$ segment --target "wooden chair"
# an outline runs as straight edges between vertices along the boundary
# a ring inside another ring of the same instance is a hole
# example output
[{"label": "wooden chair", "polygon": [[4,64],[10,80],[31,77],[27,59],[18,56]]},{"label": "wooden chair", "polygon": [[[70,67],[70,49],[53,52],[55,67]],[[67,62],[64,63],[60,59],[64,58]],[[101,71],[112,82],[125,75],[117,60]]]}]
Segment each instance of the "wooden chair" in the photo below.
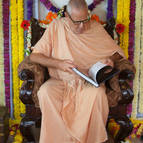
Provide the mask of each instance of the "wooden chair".
[{"label": "wooden chair", "polygon": [[[26,108],[26,112],[21,121],[20,128],[22,134],[25,140],[25,142],[35,142],[35,140],[34,136],[31,131],[32,126],[40,127],[41,119],[41,114],[40,110],[37,105],[34,104],[38,102],[37,96],[37,92],[39,88],[44,82],[50,78],[50,76],[47,76],[48,70],[44,67],[38,64],[32,63],[29,59],[29,57],[26,57],[19,66],[18,70],[19,76],[20,79],[24,81],[20,90],[20,97],[21,101],[25,104]],[[119,129],[116,135],[112,135],[112,137],[114,141],[113,142],[117,143],[125,139],[132,132],[133,126],[132,122],[130,120],[127,116],[127,105],[132,102],[133,98],[133,92],[130,86],[129,85],[129,79],[133,80],[134,76],[134,72],[133,72],[132,68],[122,68],[125,67],[120,65],[119,66],[118,58],[120,57],[117,57],[117,62],[113,63],[120,69],[122,69],[116,80],[111,80],[107,82],[106,81],[107,92],[112,90],[112,86],[114,81],[115,82],[117,83],[120,89],[120,93],[122,98],[119,100],[117,105],[111,106],[110,107],[110,111],[107,126],[107,128],[108,134],[110,130],[108,129],[109,125],[111,119],[115,119],[114,120],[119,127]],[[45,29],[44,29],[40,27],[38,22],[35,18],[31,20],[32,26],[32,40],[31,42],[33,47],[40,38],[44,32]],[[114,20],[110,20],[105,27],[106,31],[113,37],[113,32],[115,24]],[[33,33],[41,33],[38,35]],[[112,97],[114,95],[111,95],[111,99]],[[113,84],[116,85],[115,83]]]}]

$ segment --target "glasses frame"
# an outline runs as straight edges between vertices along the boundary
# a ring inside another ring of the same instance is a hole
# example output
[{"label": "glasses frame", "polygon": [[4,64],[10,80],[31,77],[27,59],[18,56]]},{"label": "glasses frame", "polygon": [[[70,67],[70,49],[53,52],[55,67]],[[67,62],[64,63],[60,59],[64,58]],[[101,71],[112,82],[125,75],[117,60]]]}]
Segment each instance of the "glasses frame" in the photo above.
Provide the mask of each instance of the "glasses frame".
[{"label": "glasses frame", "polygon": [[80,25],[82,22],[83,24],[88,22],[91,18],[90,14],[89,16],[88,14],[88,18],[84,20],[78,21],[73,20],[70,14],[67,12],[67,14],[73,23],[73,24],[78,25]]}]

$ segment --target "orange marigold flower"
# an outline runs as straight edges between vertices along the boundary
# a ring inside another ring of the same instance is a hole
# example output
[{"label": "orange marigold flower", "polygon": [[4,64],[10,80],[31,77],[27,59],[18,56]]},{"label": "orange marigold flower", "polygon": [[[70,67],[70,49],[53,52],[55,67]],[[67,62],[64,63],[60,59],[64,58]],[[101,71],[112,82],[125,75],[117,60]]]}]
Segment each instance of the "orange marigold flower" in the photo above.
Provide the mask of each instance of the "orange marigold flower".
[{"label": "orange marigold flower", "polygon": [[99,17],[95,14],[91,16],[92,21],[93,20],[97,20],[95,21],[99,22]]},{"label": "orange marigold flower", "polygon": [[50,11],[46,17],[46,21],[47,20],[51,22],[53,19],[57,18],[57,14]]},{"label": "orange marigold flower", "polygon": [[48,24],[50,23],[46,20],[40,20],[40,23]]}]

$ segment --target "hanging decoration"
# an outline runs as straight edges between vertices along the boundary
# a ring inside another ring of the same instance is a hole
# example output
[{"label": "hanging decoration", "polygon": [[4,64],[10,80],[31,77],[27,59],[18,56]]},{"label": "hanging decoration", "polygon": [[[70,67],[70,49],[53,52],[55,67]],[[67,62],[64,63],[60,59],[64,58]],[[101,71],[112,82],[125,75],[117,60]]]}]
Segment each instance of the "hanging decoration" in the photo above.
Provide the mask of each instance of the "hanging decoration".
[{"label": "hanging decoration", "polygon": [[[142,6],[142,0],[138,0],[137,2],[136,0],[136,5],[137,9],[136,7],[135,22],[135,41],[134,58],[134,64],[136,67],[136,71],[135,78],[133,84],[134,95],[134,99],[132,105],[133,105],[132,108],[133,108],[132,111],[132,117],[133,119],[137,119],[138,117],[137,118],[139,106],[138,107],[139,102],[138,104],[139,101],[142,102],[141,99],[141,94],[143,93],[140,93],[140,88],[143,88],[140,84],[141,82],[140,71],[142,70],[139,68],[143,67],[140,65],[141,55],[141,40],[142,42],[141,35],[141,30],[143,27],[141,25],[141,17],[142,19],[141,15],[142,9],[141,4]],[[142,104],[141,106],[143,106]]]},{"label": "hanging decoration", "polygon": [[[43,3],[46,8],[50,11],[55,12],[57,13],[60,9],[55,7],[50,0],[40,0],[41,2],[42,3]],[[95,0],[88,6],[89,10],[91,10],[92,11],[96,6],[97,5],[101,3],[101,2],[105,0]]]},{"label": "hanging decoration", "polygon": [[143,128],[143,121],[131,119],[131,120],[133,124],[133,130],[129,137],[126,138],[126,141],[130,141],[131,143],[131,139],[138,138],[140,138],[142,134]]},{"label": "hanging decoration", "polygon": [[10,110],[11,108],[10,113],[10,118],[13,119],[14,119],[14,114],[13,99],[13,87],[12,78],[13,80],[12,73],[13,75],[12,68],[12,48],[11,41],[12,37],[11,39],[12,36],[11,31],[11,13],[9,12],[10,13],[9,16],[9,53],[10,59],[9,57],[10,69]]},{"label": "hanging decoration", "polygon": [[130,22],[129,17],[130,1],[131,0],[121,0],[117,1],[117,18],[116,22],[117,24],[120,23],[124,25],[125,26],[125,30],[124,32],[120,34],[120,47],[123,49],[126,56],[128,59],[128,54],[129,38],[129,20]]},{"label": "hanging decoration", "polygon": [[10,107],[10,61],[9,57],[10,59],[9,50],[9,0],[3,0],[3,30],[4,36],[3,34],[4,38],[4,65],[5,81],[5,97],[6,105],[9,109],[9,111],[11,110]]},{"label": "hanging decoration", "polygon": [[21,24],[23,20],[23,0],[14,0],[12,1],[11,2],[11,7],[10,5],[11,15],[11,35],[12,53],[12,66],[13,72],[12,70],[13,82],[13,98],[14,110],[14,114],[15,120],[10,120],[10,123],[11,125],[17,123],[19,124],[21,120],[21,118],[20,114],[25,112],[25,108],[22,102],[20,101],[19,96],[19,90],[21,86],[21,83],[18,77],[18,73],[17,69],[20,62],[23,60],[24,56],[24,40],[23,29],[21,28]]},{"label": "hanging decoration", "polygon": [[27,20],[30,20],[32,18],[33,14],[33,0],[27,0]]},{"label": "hanging decoration", "polygon": [[88,7],[91,12],[98,4],[99,4],[105,0],[93,0],[93,4],[92,2]]},{"label": "hanging decoration", "polygon": [[[24,18],[24,11],[23,6],[24,8],[23,1],[24,0],[19,0],[17,1],[18,5],[18,42],[19,56],[19,60],[18,58],[19,62],[18,65],[23,61],[24,57],[24,31],[21,27],[21,24]],[[19,98],[20,103],[20,111],[21,113],[25,113],[25,106],[21,101]],[[21,88],[23,81],[22,81],[19,79],[20,82],[18,92],[19,92],[20,87]],[[19,97],[19,93],[18,93],[18,97]]]},{"label": "hanging decoration", "polygon": [[52,12],[51,10],[49,13],[48,11],[48,15],[47,15],[45,20],[41,20],[40,23],[49,24],[55,19],[56,19],[58,15],[57,14]]},{"label": "hanging decoration", "polygon": [[[136,5],[136,1],[135,0],[131,0],[130,3],[130,17],[129,32],[129,46],[128,51],[129,57],[128,58],[131,63],[134,63],[134,47],[135,41],[134,43],[135,39],[135,15]],[[127,108],[127,111],[129,115],[131,115],[132,109],[132,104],[129,104]],[[133,87],[133,82],[130,83],[131,87]]]},{"label": "hanging decoration", "polygon": [[111,19],[113,16],[113,0],[108,0],[107,13],[107,20]]},{"label": "hanging decoration", "polygon": [[141,115],[142,114],[140,117],[143,119],[143,96],[142,97],[143,91],[143,79],[142,81],[143,77],[143,1],[141,1],[141,10],[140,8],[141,13],[140,22],[141,22],[140,29],[140,92],[139,96],[140,94],[139,103],[139,107],[138,111]]},{"label": "hanging decoration", "polygon": [[0,38],[1,36],[0,41],[0,85],[1,83],[0,88],[0,104],[1,106],[5,106],[5,92],[4,77],[4,48],[3,43],[4,45],[3,32],[3,19],[2,12],[3,14],[2,10],[3,12],[2,7],[2,1],[0,1]]},{"label": "hanging decoration", "polygon": [[135,33],[135,15],[136,5],[136,1],[135,0],[131,0],[130,3],[130,17],[129,32],[129,50],[128,48],[129,58],[128,58],[133,64],[134,52],[134,47]]}]

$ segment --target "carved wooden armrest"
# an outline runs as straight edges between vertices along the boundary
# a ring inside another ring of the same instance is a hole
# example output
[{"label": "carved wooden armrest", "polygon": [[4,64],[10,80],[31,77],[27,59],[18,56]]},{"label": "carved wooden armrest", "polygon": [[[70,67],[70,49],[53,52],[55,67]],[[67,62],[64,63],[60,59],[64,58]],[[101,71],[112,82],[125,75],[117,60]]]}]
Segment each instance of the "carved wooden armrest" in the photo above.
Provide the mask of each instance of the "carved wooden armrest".
[{"label": "carved wooden armrest", "polygon": [[130,63],[131,62],[126,59],[125,59],[117,53],[114,54],[114,55],[110,57],[113,62],[114,60],[114,67],[120,70],[120,72],[119,74],[115,76],[111,79],[106,82],[106,91],[110,107],[114,107],[118,105],[119,104],[128,104],[132,102],[134,96],[133,93],[131,86],[130,88],[130,83],[134,78],[135,73],[136,71],[134,65]]},{"label": "carved wooden armrest", "polygon": [[46,68],[38,64],[34,63],[30,61],[29,57],[26,57],[20,64],[18,68],[18,70],[19,78],[24,81],[20,90],[20,98],[24,104],[33,104],[33,100],[35,104],[35,106],[38,106],[39,105],[37,96],[37,92],[42,84],[43,84],[45,80],[46,79],[44,78],[49,76],[47,72],[47,76],[45,75],[46,73]]},{"label": "carved wooden armrest", "polygon": [[[125,59],[117,53],[114,54],[114,55],[110,57],[113,62],[114,60],[114,67],[120,70],[120,73],[108,81],[106,83],[106,91],[108,99],[110,109],[108,125],[108,127],[109,131],[111,127],[112,130],[112,125],[115,124],[118,129],[115,130],[117,131],[112,131],[111,129],[111,133],[113,134],[115,142],[119,142],[124,140],[125,138],[131,134],[133,127],[133,125],[129,118],[125,115],[127,115],[127,105],[132,102],[134,95],[132,89],[132,87],[130,87],[130,83],[134,78],[134,76],[136,71],[134,65],[130,63],[131,62],[126,59]],[[115,120],[113,124],[111,120]]]}]

